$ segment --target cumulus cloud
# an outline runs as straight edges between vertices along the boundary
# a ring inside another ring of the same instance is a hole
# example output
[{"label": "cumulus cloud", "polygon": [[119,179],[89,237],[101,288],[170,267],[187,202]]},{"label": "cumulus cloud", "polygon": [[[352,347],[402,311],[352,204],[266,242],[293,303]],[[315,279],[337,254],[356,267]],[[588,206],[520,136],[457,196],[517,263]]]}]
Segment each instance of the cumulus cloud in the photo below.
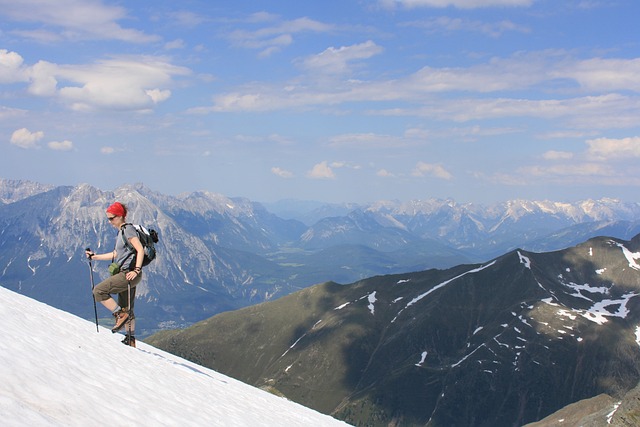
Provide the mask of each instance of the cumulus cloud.
[{"label": "cumulus cloud", "polygon": [[151,99],[156,104],[166,100],[170,98],[171,94],[171,90],[150,89],[152,90],[146,90],[145,92]]},{"label": "cumulus cloud", "polygon": [[57,76],[59,67],[52,63],[45,61],[40,61],[30,68],[29,74],[30,82],[28,92],[34,95],[41,96],[54,96],[56,93],[58,83]]},{"label": "cumulus cloud", "polygon": [[334,179],[335,175],[331,167],[329,166],[327,161],[323,161],[323,162],[316,164],[307,174],[308,177],[314,179]]},{"label": "cumulus cloud", "polygon": [[124,56],[102,60],[92,64],[82,65],[60,65],[40,60],[29,71],[30,83],[28,89],[29,93],[40,96],[57,97],[75,110],[113,109],[118,110],[143,110],[151,108],[157,104],[168,99],[171,95],[171,90],[162,87],[171,86],[175,77],[189,75],[191,70],[171,64],[166,58],[147,56]]},{"label": "cumulus cloud", "polygon": [[420,177],[429,176],[441,179],[448,180],[452,179],[453,175],[445,169],[442,165],[438,164],[431,164],[419,161],[414,169],[413,168],[412,175],[415,177]]},{"label": "cumulus cloud", "polygon": [[32,132],[26,128],[22,128],[13,132],[10,140],[11,144],[15,145],[22,148],[27,149],[38,148],[38,141],[44,137],[44,132],[40,131]]},{"label": "cumulus cloud", "polygon": [[28,79],[23,63],[24,61],[21,55],[15,52],[4,49],[0,49],[0,83],[4,84],[27,81]]},{"label": "cumulus cloud", "polygon": [[278,167],[271,167],[271,172],[275,175],[282,178],[291,178],[294,176],[292,172],[282,169]]}]

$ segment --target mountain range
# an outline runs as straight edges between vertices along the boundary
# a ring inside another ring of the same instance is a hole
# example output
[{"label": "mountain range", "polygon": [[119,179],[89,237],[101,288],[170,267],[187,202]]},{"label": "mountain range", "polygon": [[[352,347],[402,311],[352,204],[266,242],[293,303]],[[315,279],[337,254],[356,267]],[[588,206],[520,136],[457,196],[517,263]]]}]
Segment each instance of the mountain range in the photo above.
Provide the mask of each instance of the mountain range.
[{"label": "mountain range", "polygon": [[[634,425],[638,422],[640,366],[640,234],[629,241],[601,236],[563,250],[539,253],[517,249],[480,264],[463,264],[451,268],[373,277],[345,285],[327,281],[275,300],[231,312],[222,313],[181,330],[163,331],[148,338],[147,343],[353,424],[373,426],[518,426],[539,421],[538,426],[567,425],[579,426]],[[574,424],[562,423],[570,418]]]},{"label": "mountain range", "polygon": [[[483,262],[517,247],[537,251],[560,249],[598,235],[627,239],[640,232],[640,204],[606,199],[573,203],[512,201],[487,207],[433,199],[407,202],[387,201],[365,205],[286,201],[268,204],[202,191],[179,195],[165,195],[138,184],[124,185],[112,191],[105,191],[86,184],[71,186],[54,186],[27,181],[0,179],[0,285],[89,319],[94,315],[90,287],[92,277],[96,282],[107,277],[107,263],[94,262],[90,266],[84,256],[84,249],[88,246],[98,253],[111,251],[115,241],[115,231],[106,221],[104,209],[116,199],[126,203],[131,211],[128,220],[159,230],[158,259],[145,269],[136,304],[139,334],[145,336],[160,330],[187,326],[218,313],[272,300],[315,284],[330,281],[348,283],[374,276],[456,266],[461,264]],[[110,321],[109,314],[99,307],[100,322]]]}]

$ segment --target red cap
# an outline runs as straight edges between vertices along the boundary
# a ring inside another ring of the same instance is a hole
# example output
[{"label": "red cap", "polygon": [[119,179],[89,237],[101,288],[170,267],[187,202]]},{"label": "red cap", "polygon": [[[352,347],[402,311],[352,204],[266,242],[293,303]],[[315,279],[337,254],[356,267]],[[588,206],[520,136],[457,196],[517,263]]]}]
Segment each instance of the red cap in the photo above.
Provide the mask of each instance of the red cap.
[{"label": "red cap", "polygon": [[119,202],[116,202],[107,208],[106,212],[112,214],[116,216],[125,217],[126,215],[126,210],[124,206]]}]

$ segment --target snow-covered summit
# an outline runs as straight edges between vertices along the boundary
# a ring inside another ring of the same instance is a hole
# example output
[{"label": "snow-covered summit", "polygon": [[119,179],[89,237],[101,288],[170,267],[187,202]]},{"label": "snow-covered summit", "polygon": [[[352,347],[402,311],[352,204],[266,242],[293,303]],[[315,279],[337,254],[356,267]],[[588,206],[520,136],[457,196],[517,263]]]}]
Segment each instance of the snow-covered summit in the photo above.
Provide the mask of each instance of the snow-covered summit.
[{"label": "snow-covered summit", "polygon": [[0,330],[3,341],[0,351],[0,424],[4,426],[84,426],[143,425],[166,426],[336,426],[347,424],[321,414],[140,342],[137,349],[121,345],[122,335],[115,335],[105,328],[96,333],[95,324],[0,287],[0,315],[3,320]]}]

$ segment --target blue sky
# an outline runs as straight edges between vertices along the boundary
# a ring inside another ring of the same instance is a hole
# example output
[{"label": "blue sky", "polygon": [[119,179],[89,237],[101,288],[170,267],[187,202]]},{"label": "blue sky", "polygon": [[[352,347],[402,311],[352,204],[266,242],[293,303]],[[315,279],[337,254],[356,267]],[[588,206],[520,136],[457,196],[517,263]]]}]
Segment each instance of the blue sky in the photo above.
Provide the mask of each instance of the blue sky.
[{"label": "blue sky", "polygon": [[518,198],[563,201],[608,197],[640,202],[640,31],[637,24],[640,2],[633,0],[432,0],[214,1],[0,0],[0,177],[63,185],[89,183],[107,191],[126,183],[144,183],[153,190],[168,194],[205,190],[264,202],[290,198],[334,202],[452,198],[460,202],[490,203]]}]

